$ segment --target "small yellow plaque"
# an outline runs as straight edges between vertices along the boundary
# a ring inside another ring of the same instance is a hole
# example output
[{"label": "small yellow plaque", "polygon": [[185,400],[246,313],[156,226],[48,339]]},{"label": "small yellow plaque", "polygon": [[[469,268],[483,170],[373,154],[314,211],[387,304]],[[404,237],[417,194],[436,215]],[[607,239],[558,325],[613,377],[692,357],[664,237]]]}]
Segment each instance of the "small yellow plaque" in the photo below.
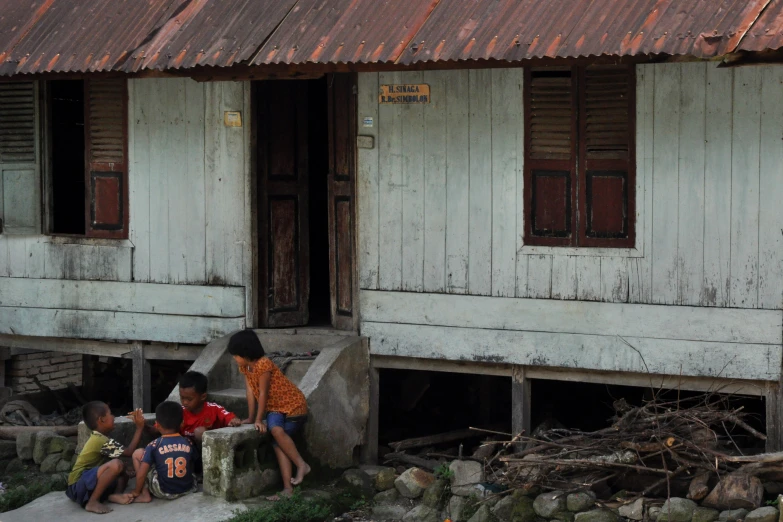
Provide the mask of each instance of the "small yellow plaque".
[{"label": "small yellow plaque", "polygon": [[242,121],[241,112],[237,111],[225,111],[224,114],[224,125],[227,127],[242,127]]},{"label": "small yellow plaque", "polygon": [[379,104],[423,104],[430,103],[430,86],[426,84],[406,84],[402,85],[381,85],[379,99]]}]

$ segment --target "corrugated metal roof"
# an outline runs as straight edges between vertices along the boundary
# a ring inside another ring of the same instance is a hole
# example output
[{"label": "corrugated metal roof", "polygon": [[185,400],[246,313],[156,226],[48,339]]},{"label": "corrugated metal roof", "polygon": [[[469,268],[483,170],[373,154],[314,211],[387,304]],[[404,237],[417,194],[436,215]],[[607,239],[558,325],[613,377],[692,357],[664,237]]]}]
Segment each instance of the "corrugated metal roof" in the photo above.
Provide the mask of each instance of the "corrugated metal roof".
[{"label": "corrugated metal roof", "polygon": [[[23,73],[104,71],[119,70],[136,47],[155,32],[161,19],[166,20],[167,14],[183,0],[46,0],[40,11],[40,16],[27,12],[33,24],[0,65],[0,73],[5,75]],[[12,5],[18,0],[6,0],[0,9],[5,10],[7,5]]]},{"label": "corrugated metal roof", "polygon": [[0,0],[0,75],[54,72],[117,71],[130,72],[241,64],[397,63],[406,65],[435,61],[480,60],[519,61],[540,58],[569,58],[593,56],[628,56],[654,54],[691,55],[704,58],[719,56],[736,50],[759,51],[783,47],[783,0],[325,0]]},{"label": "corrugated metal roof", "polygon": [[439,0],[299,0],[284,21],[259,51],[253,63],[258,65],[276,63],[355,63],[394,62],[400,55],[408,43],[430,14]]},{"label": "corrugated metal roof", "polygon": [[747,51],[758,51],[773,50],[783,48],[783,0],[773,0],[767,7],[755,23],[741,41],[738,50]]},{"label": "corrugated metal roof", "polygon": [[261,1],[257,0],[193,0],[184,2],[181,7],[149,41],[140,47],[125,69],[129,71],[148,69],[167,69],[188,68],[196,66],[229,66],[249,59],[283,19],[295,4],[296,0]]},{"label": "corrugated metal roof", "polygon": [[441,0],[429,18],[397,62],[404,64],[432,61],[487,59],[513,61],[541,58],[570,58],[605,55],[626,56],[649,54],[692,55],[698,57],[713,57],[732,51],[769,0],[552,0],[544,2],[537,0]]}]

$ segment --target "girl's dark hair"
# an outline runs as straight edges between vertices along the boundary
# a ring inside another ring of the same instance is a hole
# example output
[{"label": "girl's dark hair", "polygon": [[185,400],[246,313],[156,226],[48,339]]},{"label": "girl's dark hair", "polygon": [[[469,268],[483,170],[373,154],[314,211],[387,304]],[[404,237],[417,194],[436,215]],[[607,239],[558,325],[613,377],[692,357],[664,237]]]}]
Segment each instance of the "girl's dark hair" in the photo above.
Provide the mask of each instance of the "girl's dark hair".
[{"label": "girl's dark hair", "polygon": [[254,331],[250,329],[245,329],[232,335],[228,343],[228,350],[231,355],[235,356],[239,356],[250,361],[255,361],[265,356],[265,352],[260,341]]}]

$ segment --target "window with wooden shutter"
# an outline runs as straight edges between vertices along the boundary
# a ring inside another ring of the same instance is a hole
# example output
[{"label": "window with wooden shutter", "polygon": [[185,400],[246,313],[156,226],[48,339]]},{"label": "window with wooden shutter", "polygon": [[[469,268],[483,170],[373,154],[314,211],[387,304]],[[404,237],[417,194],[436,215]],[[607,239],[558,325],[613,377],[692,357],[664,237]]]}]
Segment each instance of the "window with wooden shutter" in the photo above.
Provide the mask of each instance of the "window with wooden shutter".
[{"label": "window with wooden shutter", "polygon": [[0,83],[0,233],[9,234],[34,234],[40,231],[40,180],[38,154],[37,101],[37,85],[33,80],[23,82]]},{"label": "window with wooden shutter", "polygon": [[86,165],[86,206],[87,220],[86,235],[91,237],[120,238],[127,237],[128,214],[127,209],[127,88],[125,79],[90,79],[85,82],[85,100],[86,120],[85,129]]},{"label": "window with wooden shutter", "polygon": [[525,243],[532,245],[598,247],[632,247],[634,243],[634,143],[635,85],[633,67],[600,67],[527,70],[525,82]]}]

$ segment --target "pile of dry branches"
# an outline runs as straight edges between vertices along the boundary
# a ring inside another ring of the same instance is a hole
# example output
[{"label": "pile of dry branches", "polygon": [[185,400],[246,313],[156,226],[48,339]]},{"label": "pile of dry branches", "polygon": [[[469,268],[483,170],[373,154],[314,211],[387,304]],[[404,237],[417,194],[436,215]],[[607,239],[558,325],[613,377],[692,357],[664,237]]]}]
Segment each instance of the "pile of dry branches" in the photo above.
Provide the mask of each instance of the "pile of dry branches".
[{"label": "pile of dry branches", "polygon": [[505,442],[494,456],[486,462],[488,479],[515,488],[538,486],[555,489],[586,488],[617,481],[632,475],[645,477],[636,491],[645,495],[669,491],[673,479],[691,481],[691,488],[700,487],[706,492],[708,479],[737,471],[757,475],[783,473],[783,453],[749,455],[742,448],[742,441],[765,440],[765,436],[749,425],[742,408],[732,408],[730,400],[723,396],[706,394],[693,398],[668,402],[654,400],[640,407],[631,407],[622,399],[614,403],[615,415],[611,426],[594,432],[553,429],[529,437],[520,434]]}]

